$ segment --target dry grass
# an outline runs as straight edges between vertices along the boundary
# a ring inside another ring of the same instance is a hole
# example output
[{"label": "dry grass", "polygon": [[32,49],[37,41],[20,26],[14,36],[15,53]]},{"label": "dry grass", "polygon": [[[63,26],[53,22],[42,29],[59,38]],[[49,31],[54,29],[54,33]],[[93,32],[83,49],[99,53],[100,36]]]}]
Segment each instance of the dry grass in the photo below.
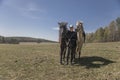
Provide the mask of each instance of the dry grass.
[{"label": "dry grass", "polygon": [[120,80],[120,70],[119,72],[120,64],[120,42],[115,42],[111,43],[87,43],[87,44],[83,46],[80,64],[76,58],[76,63],[73,65],[60,65],[59,62],[59,44],[54,43],[50,43],[44,44],[46,43],[37,44],[31,45],[33,44],[22,44],[18,45],[6,44],[0,44],[0,80]]}]

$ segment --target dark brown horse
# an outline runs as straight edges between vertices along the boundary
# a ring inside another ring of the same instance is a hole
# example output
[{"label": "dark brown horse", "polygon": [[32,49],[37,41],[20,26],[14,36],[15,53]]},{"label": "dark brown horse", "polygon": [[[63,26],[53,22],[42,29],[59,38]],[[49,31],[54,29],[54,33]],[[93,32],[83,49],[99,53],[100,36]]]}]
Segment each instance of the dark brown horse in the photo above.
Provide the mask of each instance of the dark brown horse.
[{"label": "dark brown horse", "polygon": [[67,35],[66,35],[68,30],[67,29],[67,24],[69,23],[65,22],[60,22],[58,23],[59,25],[59,35],[60,49],[60,64],[63,64],[63,61],[65,61],[65,58],[67,46]]}]

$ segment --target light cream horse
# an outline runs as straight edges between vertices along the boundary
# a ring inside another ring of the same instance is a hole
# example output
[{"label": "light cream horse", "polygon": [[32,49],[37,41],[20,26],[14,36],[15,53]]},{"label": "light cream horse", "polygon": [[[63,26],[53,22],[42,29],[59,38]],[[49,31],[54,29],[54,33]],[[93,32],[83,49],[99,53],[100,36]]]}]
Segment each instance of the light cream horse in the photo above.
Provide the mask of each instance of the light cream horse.
[{"label": "light cream horse", "polygon": [[83,23],[79,21],[76,23],[76,28],[77,26],[76,30],[77,34],[77,39],[76,43],[77,45],[76,49],[76,53],[79,54],[79,58],[80,60],[81,51],[83,44],[85,41],[85,34],[83,26]]}]

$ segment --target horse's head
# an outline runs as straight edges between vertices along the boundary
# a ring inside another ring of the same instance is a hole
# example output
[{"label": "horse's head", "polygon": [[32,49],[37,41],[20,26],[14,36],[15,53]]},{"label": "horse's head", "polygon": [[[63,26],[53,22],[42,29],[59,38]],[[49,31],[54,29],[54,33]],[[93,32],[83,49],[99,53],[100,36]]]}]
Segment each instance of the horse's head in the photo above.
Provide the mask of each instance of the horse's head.
[{"label": "horse's head", "polygon": [[66,38],[65,34],[66,34],[68,30],[67,29],[67,24],[69,23],[65,22],[58,22],[59,28],[59,41],[61,41],[61,38]]},{"label": "horse's head", "polygon": [[83,22],[79,21],[77,21],[76,24],[77,29],[75,30],[80,31],[78,30],[83,30]]},{"label": "horse's head", "polygon": [[65,22],[58,22],[60,31],[62,33],[67,31],[67,24],[69,23]]}]

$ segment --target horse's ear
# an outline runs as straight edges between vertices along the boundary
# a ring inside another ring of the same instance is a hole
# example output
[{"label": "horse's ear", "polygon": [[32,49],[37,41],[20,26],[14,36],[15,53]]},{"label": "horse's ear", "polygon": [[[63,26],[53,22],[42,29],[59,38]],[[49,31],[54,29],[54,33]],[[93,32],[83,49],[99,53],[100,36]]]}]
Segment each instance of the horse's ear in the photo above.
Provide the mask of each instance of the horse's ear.
[{"label": "horse's ear", "polygon": [[58,23],[61,27],[63,25],[64,26],[68,24],[67,22],[58,22]]}]

